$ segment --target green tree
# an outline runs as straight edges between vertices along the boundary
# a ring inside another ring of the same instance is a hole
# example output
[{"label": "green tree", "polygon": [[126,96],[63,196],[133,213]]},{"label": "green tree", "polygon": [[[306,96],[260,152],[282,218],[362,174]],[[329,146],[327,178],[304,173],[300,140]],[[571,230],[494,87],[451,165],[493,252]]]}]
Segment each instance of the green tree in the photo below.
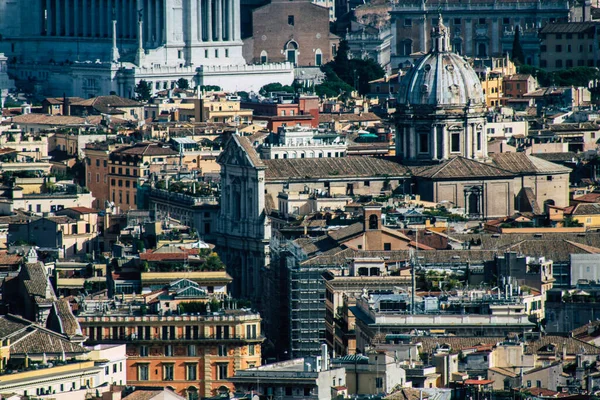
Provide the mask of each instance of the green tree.
[{"label": "green tree", "polygon": [[222,90],[221,87],[214,85],[202,85],[200,88],[201,91],[209,92],[214,91],[220,91]]},{"label": "green tree", "polygon": [[348,55],[349,50],[349,46],[347,40],[343,40],[339,42],[336,54],[333,61],[332,66],[339,78],[348,83],[351,83],[353,78]]},{"label": "green tree", "polygon": [[525,64],[525,59],[523,49],[520,42],[520,27],[517,25],[515,29],[512,52],[512,61],[516,64],[520,65]]},{"label": "green tree", "polygon": [[151,84],[144,80],[140,80],[140,81],[136,86],[135,88],[136,98],[138,101],[149,101],[151,98],[152,91]]},{"label": "green tree", "polygon": [[[334,60],[326,65],[332,68],[335,73],[342,81],[358,90],[360,94],[365,94],[369,92],[369,81],[381,78],[386,74],[383,68],[375,61],[371,59],[350,59],[348,54],[349,50],[348,43],[343,39],[339,45]],[[320,88],[321,91],[326,88]]]},{"label": "green tree", "polygon": [[179,78],[177,82],[177,87],[180,89],[185,90],[189,89],[189,81],[186,79],[182,77],[183,78]]},{"label": "green tree", "polygon": [[291,86],[287,85],[281,85],[283,84],[277,82],[273,82],[265,85],[260,89],[259,93],[264,96],[265,96],[272,92],[283,92],[292,94],[295,93],[295,89]]}]

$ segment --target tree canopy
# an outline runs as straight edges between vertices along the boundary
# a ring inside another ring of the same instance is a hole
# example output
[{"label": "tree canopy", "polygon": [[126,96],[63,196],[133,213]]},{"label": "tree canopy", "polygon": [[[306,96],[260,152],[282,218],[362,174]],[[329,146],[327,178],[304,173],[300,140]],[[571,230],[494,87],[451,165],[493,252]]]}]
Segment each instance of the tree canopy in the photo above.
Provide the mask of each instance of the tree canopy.
[{"label": "tree canopy", "polygon": [[517,25],[515,28],[515,32],[514,36],[512,52],[512,61],[516,64],[520,65],[525,64],[525,58],[524,54],[523,49],[520,42],[520,27]]},{"label": "tree canopy", "polygon": [[151,84],[144,80],[141,80],[136,86],[135,88],[136,98],[138,101],[148,101],[151,99],[152,91]]},{"label": "tree canopy", "polygon": [[186,79],[182,77],[183,78],[179,78],[177,82],[177,87],[180,89],[184,90],[189,89],[189,81]]},{"label": "tree canopy", "polygon": [[369,92],[369,81],[381,78],[386,74],[380,64],[371,59],[350,59],[348,54],[349,50],[348,43],[343,39],[338,46],[337,53],[333,61],[325,65],[322,69],[325,72],[327,79],[333,78],[331,72],[325,68],[330,67],[337,77],[348,85],[359,91],[362,95]]},{"label": "tree canopy", "polygon": [[260,89],[259,93],[263,96],[267,96],[269,93],[274,92],[283,92],[292,94],[296,92],[293,86],[287,85],[281,85],[283,84],[277,82],[273,82],[265,85]]},{"label": "tree canopy", "polygon": [[542,69],[527,65],[522,65],[518,67],[519,73],[526,74],[530,74],[536,77],[540,85],[545,87],[553,85],[560,86],[580,86],[587,87],[590,81],[600,79],[600,71],[594,67],[578,67],[550,72]]}]

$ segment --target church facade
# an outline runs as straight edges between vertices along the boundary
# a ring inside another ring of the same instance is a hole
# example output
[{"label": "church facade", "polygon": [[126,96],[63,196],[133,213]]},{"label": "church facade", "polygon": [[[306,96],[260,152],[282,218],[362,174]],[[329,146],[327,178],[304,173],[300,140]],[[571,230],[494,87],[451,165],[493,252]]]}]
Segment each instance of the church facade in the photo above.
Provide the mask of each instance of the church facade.
[{"label": "church facade", "polygon": [[0,0],[0,30],[4,36],[1,45],[9,60],[9,70],[19,80],[33,82],[44,94],[88,97],[114,92],[125,97],[133,97],[135,85],[142,79],[151,83],[154,90],[170,89],[180,77],[189,80],[191,85],[218,85],[227,90],[246,90],[274,81],[289,83],[293,80],[293,67],[288,63],[248,66],[242,55],[242,43],[240,29],[240,0],[35,0],[26,9],[16,2]]}]

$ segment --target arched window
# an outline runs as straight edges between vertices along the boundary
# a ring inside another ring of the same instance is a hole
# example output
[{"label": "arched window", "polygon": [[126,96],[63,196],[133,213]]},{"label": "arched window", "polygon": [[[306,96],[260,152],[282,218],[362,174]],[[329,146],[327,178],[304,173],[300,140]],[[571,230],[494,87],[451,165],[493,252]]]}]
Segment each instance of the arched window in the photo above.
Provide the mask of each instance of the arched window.
[{"label": "arched window", "polygon": [[413,52],[413,44],[412,40],[408,39],[403,42],[403,55],[406,56],[410,56]]},{"label": "arched window", "polygon": [[260,55],[260,63],[262,64],[266,64],[268,61],[268,53],[264,50],[263,50]]},{"label": "arched window", "polygon": [[372,215],[370,216],[369,217],[369,229],[377,230],[378,228],[378,219],[377,215]]},{"label": "arched window", "polygon": [[198,389],[192,386],[191,386],[186,390],[187,394],[187,400],[199,400],[199,398]]},{"label": "arched window", "polygon": [[297,64],[297,60],[298,44],[294,41],[290,41],[285,45],[286,57],[287,61],[293,64]]},{"label": "arched window", "polygon": [[318,48],[315,52],[315,65],[317,66],[321,66],[322,64],[322,51],[319,49]]}]

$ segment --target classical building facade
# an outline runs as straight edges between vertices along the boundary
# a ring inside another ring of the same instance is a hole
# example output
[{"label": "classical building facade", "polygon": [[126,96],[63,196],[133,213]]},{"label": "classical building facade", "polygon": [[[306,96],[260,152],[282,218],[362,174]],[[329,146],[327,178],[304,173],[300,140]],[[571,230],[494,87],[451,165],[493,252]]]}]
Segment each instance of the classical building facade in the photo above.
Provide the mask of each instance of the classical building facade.
[{"label": "classical building facade", "polygon": [[402,77],[398,96],[396,154],[404,160],[417,161],[443,160],[455,156],[478,159],[487,158],[487,143],[484,133],[486,103],[480,81],[475,71],[462,57],[451,51],[450,34],[440,15],[437,24],[432,30],[431,50],[424,56]]},{"label": "classical building facade", "polygon": [[391,12],[391,19],[393,36],[392,49],[392,64],[394,68],[407,61],[412,62],[411,54],[419,52],[427,52],[433,40],[430,29],[437,24],[438,13],[442,12],[448,22],[451,45],[455,52],[471,57],[497,57],[511,52],[516,25],[521,28],[520,40],[525,54],[527,64],[539,66],[539,46],[538,29],[550,22],[567,21],[569,14],[569,2],[564,0],[534,1],[499,0],[474,0],[467,2],[449,2],[442,0],[423,1],[419,0],[396,2]]},{"label": "classical building facade", "polygon": [[253,28],[252,37],[244,40],[244,56],[249,63],[287,62],[300,66],[320,66],[332,60],[334,55],[334,49],[340,39],[329,32],[329,9],[306,0],[300,0],[291,2],[286,0],[275,0],[270,3],[254,10],[252,15],[253,21]]},{"label": "classical building facade", "polygon": [[43,93],[75,95],[86,98],[113,91],[124,97],[134,97],[134,86],[142,79],[151,82],[154,90],[172,88],[180,77],[199,85],[218,85],[230,90],[249,88],[264,82],[281,81],[289,84],[293,78],[293,70],[288,64],[253,67],[246,65],[242,55],[239,0],[61,0],[33,1],[25,11],[18,3],[2,0],[0,8],[4,18],[0,19],[0,29],[3,33],[3,49],[10,60],[9,71],[19,80],[33,82]]}]

